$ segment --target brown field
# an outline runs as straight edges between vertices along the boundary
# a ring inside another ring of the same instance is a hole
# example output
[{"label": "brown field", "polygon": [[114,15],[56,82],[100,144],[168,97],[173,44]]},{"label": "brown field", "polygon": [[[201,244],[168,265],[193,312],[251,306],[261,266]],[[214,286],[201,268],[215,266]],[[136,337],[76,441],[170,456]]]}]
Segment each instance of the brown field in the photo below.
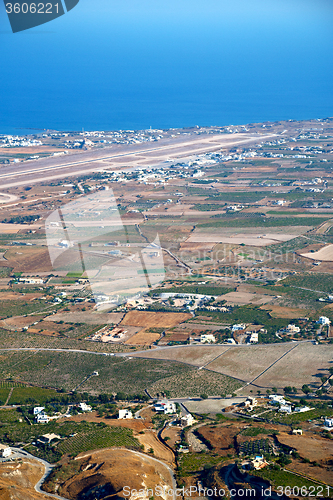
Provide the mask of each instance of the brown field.
[{"label": "brown field", "polygon": [[[321,438],[313,435],[309,436],[305,435],[299,436],[288,434],[285,432],[281,432],[277,437],[279,442],[297,450],[301,457],[307,458],[311,461],[325,461],[332,458],[333,452],[333,441],[326,439]],[[333,481],[333,476],[330,480]]]},{"label": "brown field", "polygon": [[122,326],[126,325],[135,326],[141,326],[146,328],[161,327],[170,328],[176,326],[181,323],[193,317],[188,313],[176,313],[160,312],[138,311],[129,311],[121,322]]},{"label": "brown field", "polygon": [[8,318],[0,321],[0,325],[4,328],[23,328],[23,327],[32,325],[35,321],[40,321],[41,317],[39,316],[26,316],[28,317],[20,316],[14,317]]},{"label": "brown field", "polygon": [[326,374],[333,356],[333,345],[314,345],[310,342],[298,343],[293,343],[240,346],[183,346],[150,351],[143,354],[133,354],[133,356],[144,357],[152,359],[169,359],[200,367],[204,365],[206,369],[219,373],[247,382],[254,382],[256,386],[266,388],[276,386],[282,388],[289,385],[299,388],[304,384],[310,384],[317,388],[321,383],[320,376]]},{"label": "brown field", "polygon": [[125,344],[134,345],[150,345],[161,337],[159,333],[155,333],[149,332],[144,329],[137,333],[129,339],[125,341]]},{"label": "brown field", "polygon": [[181,242],[180,249],[182,251],[186,251],[205,250],[211,250],[215,245],[215,243],[209,242],[191,242],[187,241],[182,243]]},{"label": "brown field", "polygon": [[255,384],[263,387],[275,385],[277,383],[281,388],[289,385],[299,388],[304,384],[321,385],[320,377],[327,374],[326,370],[330,367],[333,356],[333,345],[314,345],[310,342],[306,343],[301,343],[287,355],[279,361],[264,374],[256,380]]},{"label": "brown field", "polygon": [[257,305],[265,304],[272,301],[274,297],[270,295],[236,291],[237,292],[231,292],[223,295],[223,299],[227,301],[227,305],[243,305],[251,303]]},{"label": "brown field", "polygon": [[333,484],[331,467],[326,468],[312,465],[313,464],[307,464],[300,461],[293,460],[291,465],[290,463],[286,468],[287,470],[294,471],[305,476],[332,486]]},{"label": "brown field", "polygon": [[231,347],[224,355],[207,365],[207,369],[211,370],[231,376],[247,382],[251,381],[266,369],[279,358],[294,346],[290,344],[271,344],[273,345],[238,346]]},{"label": "brown field", "polygon": [[148,452],[152,447],[154,451],[154,456],[158,459],[162,460],[170,464],[174,464],[174,455],[171,450],[162,443],[157,437],[154,431],[148,431],[144,434],[140,434],[135,436],[144,447],[144,452]]},{"label": "brown field", "polygon": [[[197,366],[201,366],[211,361],[221,354],[228,350],[229,346],[219,346],[207,345],[205,346],[186,346],[171,348],[166,348],[159,350],[155,350],[144,353],[144,358],[155,359],[169,359]],[[133,353],[133,356],[141,356],[143,355]]]},{"label": "brown field", "polygon": [[283,318],[296,319],[304,316],[304,309],[291,308],[279,306],[273,306],[269,304],[264,304],[259,308],[265,310],[270,311],[269,315],[275,318]]},{"label": "brown field", "polygon": [[21,248],[18,250],[13,247],[13,248],[7,251],[5,255],[6,261],[2,261],[1,263],[9,267],[13,267],[15,272],[26,272],[24,273],[33,272],[39,273],[37,272],[52,271],[52,266],[50,260],[49,253],[47,249],[43,247],[29,247]]},{"label": "brown field", "polygon": [[332,244],[326,246],[315,252],[304,253],[300,254],[303,257],[314,260],[331,262],[332,260],[333,262],[333,245]]},{"label": "brown field", "polygon": [[54,322],[63,321],[66,323],[76,323],[99,324],[117,324],[120,322],[124,315],[123,313],[111,313],[93,312],[77,311],[79,312],[59,313],[54,315],[48,316],[45,320]]}]

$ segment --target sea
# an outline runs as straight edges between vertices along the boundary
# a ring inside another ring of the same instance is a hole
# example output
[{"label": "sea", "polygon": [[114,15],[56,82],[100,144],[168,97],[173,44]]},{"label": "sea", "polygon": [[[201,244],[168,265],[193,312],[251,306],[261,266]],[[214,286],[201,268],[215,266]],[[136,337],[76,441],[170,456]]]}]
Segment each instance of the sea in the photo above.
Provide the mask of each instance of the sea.
[{"label": "sea", "polygon": [[21,134],[39,132],[46,129],[62,130],[125,130],[239,124],[293,119],[298,120],[333,116],[333,2],[328,0],[81,0],[77,6],[61,17],[41,26],[18,33],[12,33],[3,2],[0,2],[0,134]]}]

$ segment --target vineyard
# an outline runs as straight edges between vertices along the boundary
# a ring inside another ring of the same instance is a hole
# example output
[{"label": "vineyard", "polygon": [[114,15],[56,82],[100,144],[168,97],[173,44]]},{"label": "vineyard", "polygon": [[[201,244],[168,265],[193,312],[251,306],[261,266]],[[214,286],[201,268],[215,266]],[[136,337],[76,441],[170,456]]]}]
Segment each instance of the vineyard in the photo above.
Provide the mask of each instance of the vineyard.
[{"label": "vineyard", "polygon": [[101,448],[116,447],[125,447],[130,449],[141,450],[140,444],[137,439],[133,437],[133,431],[129,429],[118,427],[114,428],[97,426],[93,430],[86,432],[81,432],[65,440],[58,445],[57,450],[62,454],[76,455],[80,453]]}]

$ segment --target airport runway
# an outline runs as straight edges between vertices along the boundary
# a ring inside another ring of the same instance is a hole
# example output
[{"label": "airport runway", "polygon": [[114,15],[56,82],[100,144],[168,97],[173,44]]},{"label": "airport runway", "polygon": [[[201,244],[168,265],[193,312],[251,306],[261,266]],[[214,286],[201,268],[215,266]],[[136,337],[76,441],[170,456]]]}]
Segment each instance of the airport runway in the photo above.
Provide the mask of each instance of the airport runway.
[{"label": "airport runway", "polygon": [[74,151],[66,155],[11,164],[0,167],[0,184],[2,190],[7,188],[28,185],[32,183],[43,182],[75,175],[86,174],[93,171],[126,169],[159,165],[169,159],[173,161],[194,155],[215,151],[249,143],[260,143],[277,135],[269,134],[264,135],[254,134],[203,135],[162,140],[155,143],[148,143],[125,145],[115,145],[110,147],[85,151]]}]

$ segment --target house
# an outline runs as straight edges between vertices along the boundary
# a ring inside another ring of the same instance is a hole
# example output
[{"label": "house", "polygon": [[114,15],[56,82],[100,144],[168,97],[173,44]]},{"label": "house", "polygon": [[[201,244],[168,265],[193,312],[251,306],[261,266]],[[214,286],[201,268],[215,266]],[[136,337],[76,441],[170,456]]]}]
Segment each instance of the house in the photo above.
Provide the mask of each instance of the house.
[{"label": "house", "polygon": [[44,282],[44,280],[43,279],[33,278],[19,278],[19,281],[24,283],[27,284],[43,284]]},{"label": "house", "polygon": [[242,323],[243,324],[234,324],[232,327],[232,332],[234,332],[240,330],[244,330],[246,327],[246,325]]},{"label": "house", "polygon": [[35,423],[41,424],[39,423],[48,423],[50,419],[50,417],[44,413],[40,413],[36,415],[35,419]]},{"label": "house", "polygon": [[86,411],[88,412],[92,411],[92,407],[83,402],[82,402],[78,404],[78,407],[81,411],[86,412]]},{"label": "house", "polygon": [[285,328],[285,332],[290,335],[301,332],[300,331],[300,327],[298,327],[293,324],[288,324],[289,325]]},{"label": "house", "polygon": [[324,424],[324,426],[329,428],[333,428],[333,418],[331,418],[325,417]]},{"label": "house", "polygon": [[133,417],[133,415],[131,411],[127,409],[121,409],[119,410],[118,419],[132,419]]},{"label": "house", "polygon": [[249,338],[249,342],[252,343],[257,343],[258,341],[258,334],[259,333],[255,332],[251,334]]},{"label": "house", "polygon": [[7,458],[11,456],[12,455],[12,451],[10,447],[6,445],[0,444],[0,456],[3,458]]},{"label": "house", "polygon": [[211,334],[202,334],[200,337],[200,342],[203,343],[215,343],[216,341],[215,336]]},{"label": "house", "polygon": [[45,408],[46,407],[34,407],[33,412],[34,415],[38,415],[38,414],[42,413]]},{"label": "house", "polygon": [[288,413],[288,414],[292,412],[292,410],[291,405],[285,404],[281,404],[280,409],[279,407],[279,411],[284,413]]},{"label": "house", "polygon": [[317,323],[321,324],[322,325],[330,325],[331,322],[329,318],[324,316],[320,316],[322,317],[319,317],[319,319]]},{"label": "house", "polygon": [[259,470],[263,468],[268,465],[268,464],[264,458],[263,456],[256,456],[254,460],[251,461],[251,468],[256,469],[254,470]]},{"label": "house", "polygon": [[191,414],[187,414],[181,417],[181,424],[183,427],[192,426],[195,421],[195,420]]},{"label": "house", "polygon": [[301,435],[303,434],[303,430],[301,429],[293,429],[292,432],[293,435]]},{"label": "house", "polygon": [[279,395],[269,395],[269,400],[270,398],[271,403],[279,403],[284,404],[286,403],[284,397],[285,396]]},{"label": "house", "polygon": [[155,402],[154,408],[157,413],[171,414],[176,413],[176,407],[175,403],[171,402],[170,402],[167,400],[162,400],[156,403]]},{"label": "house", "polygon": [[295,412],[301,412],[299,413],[309,411],[312,409],[310,407],[306,406],[302,407],[297,407],[295,408]]}]

